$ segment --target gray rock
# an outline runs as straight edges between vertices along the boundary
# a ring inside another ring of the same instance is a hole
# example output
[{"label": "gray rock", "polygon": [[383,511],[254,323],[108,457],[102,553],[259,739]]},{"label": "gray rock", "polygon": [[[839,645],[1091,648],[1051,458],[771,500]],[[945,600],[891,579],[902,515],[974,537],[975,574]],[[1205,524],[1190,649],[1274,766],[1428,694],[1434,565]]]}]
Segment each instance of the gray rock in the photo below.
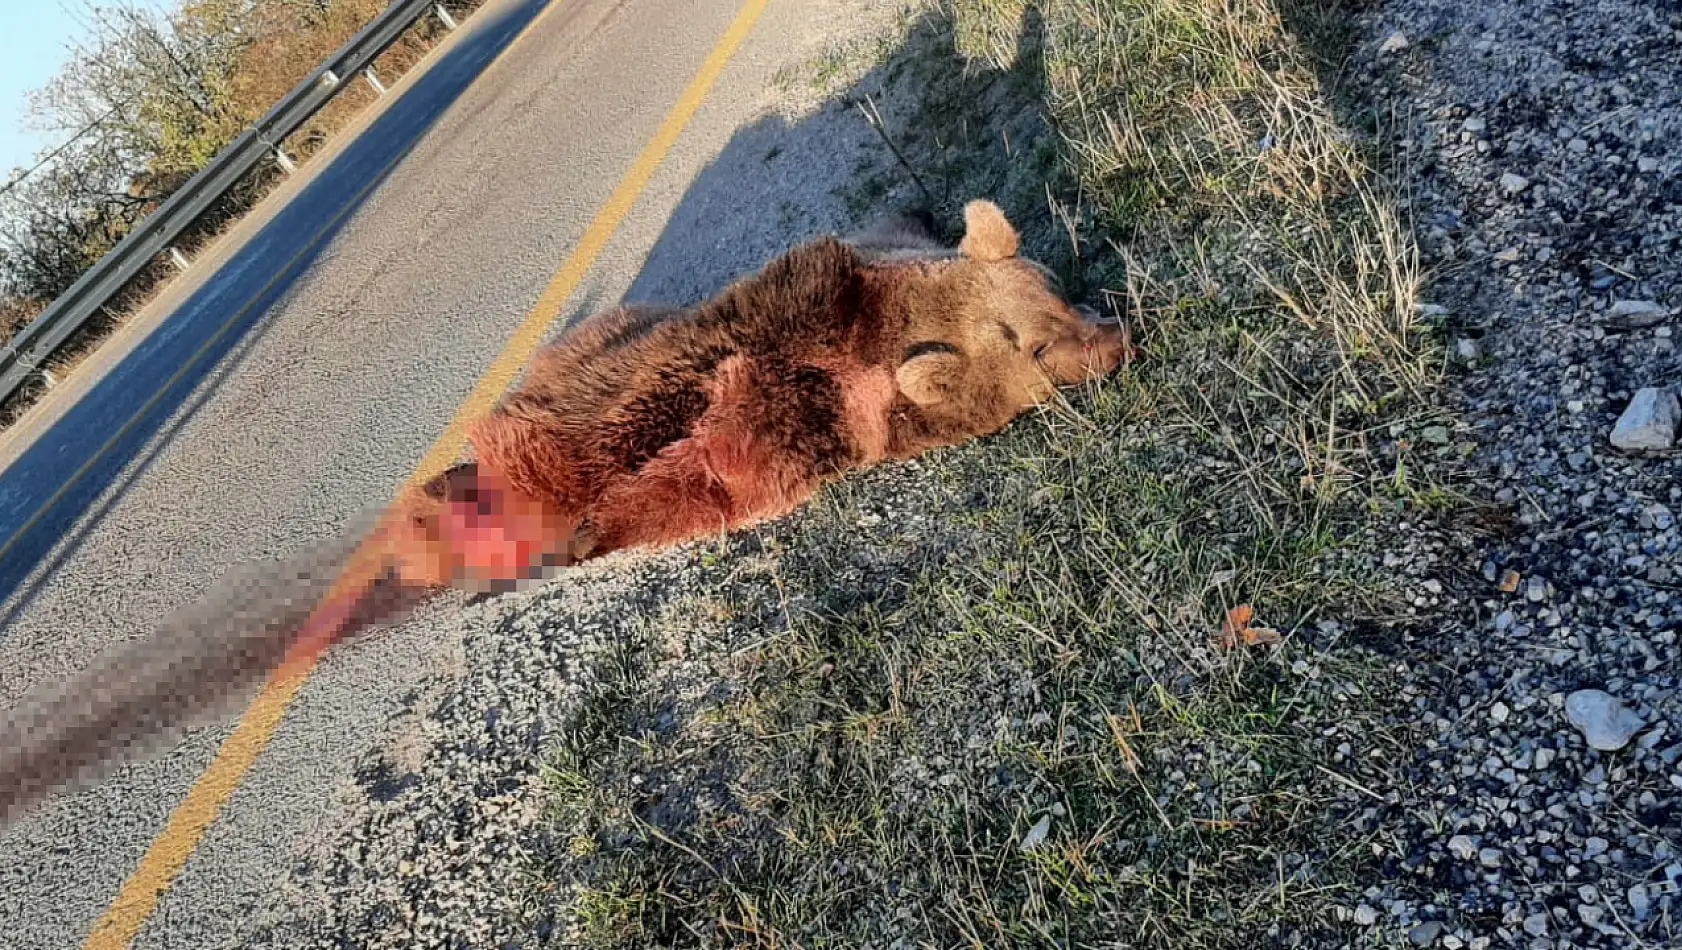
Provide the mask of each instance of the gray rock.
[{"label": "gray rock", "polygon": [[1470,861],[1476,856],[1478,850],[1472,839],[1465,835],[1454,835],[1447,844],[1448,850],[1461,860]]},{"label": "gray rock", "polygon": [[1526,178],[1513,172],[1505,172],[1500,179],[1500,185],[1504,192],[1510,195],[1518,194],[1529,187],[1530,181]]},{"label": "gray rock", "polygon": [[1637,884],[1630,887],[1626,893],[1626,898],[1631,909],[1632,914],[1638,921],[1647,919],[1652,910],[1652,900],[1648,888],[1643,884]]},{"label": "gray rock", "polygon": [[1030,829],[1022,840],[1019,846],[1020,850],[1025,852],[1034,850],[1043,844],[1048,839],[1052,817],[1049,813],[1040,818]]},{"label": "gray rock", "polygon": [[1404,50],[1410,45],[1407,37],[1402,31],[1398,30],[1393,32],[1384,40],[1379,49],[1380,54],[1392,54]]},{"label": "gray rock", "polygon": [[1378,919],[1378,911],[1369,905],[1363,903],[1357,907],[1353,913],[1353,918],[1356,923],[1362,926],[1372,926]]},{"label": "gray rock", "polygon": [[1415,945],[1421,947],[1429,946],[1436,941],[1443,928],[1443,924],[1435,921],[1419,923],[1409,931],[1409,939]]},{"label": "gray rock", "polygon": [[1582,734],[1592,748],[1603,751],[1615,751],[1624,747],[1643,725],[1641,718],[1629,710],[1616,698],[1601,690],[1589,689],[1574,692],[1566,698],[1565,709],[1567,718]]},{"label": "gray rock", "polygon": [[1464,362],[1471,363],[1475,362],[1482,357],[1482,349],[1479,341],[1471,338],[1461,338],[1456,345],[1456,356]]},{"label": "gray rock", "polygon": [[1609,308],[1603,325],[1609,329],[1630,330],[1653,326],[1665,321],[1670,315],[1669,309],[1653,301],[1641,300],[1621,300],[1616,302]]},{"label": "gray rock", "polygon": [[1492,848],[1483,848],[1478,853],[1478,859],[1480,864],[1488,868],[1496,868],[1501,865],[1502,857],[1502,851]]},{"label": "gray rock", "polygon": [[1523,922],[1523,929],[1529,935],[1537,937],[1546,936],[1548,929],[1547,914],[1537,913],[1526,917]]},{"label": "gray rock", "polygon": [[1668,449],[1675,439],[1678,422],[1682,415],[1682,409],[1674,392],[1654,387],[1644,387],[1636,393],[1618,420],[1610,436],[1611,444],[1623,450]]}]

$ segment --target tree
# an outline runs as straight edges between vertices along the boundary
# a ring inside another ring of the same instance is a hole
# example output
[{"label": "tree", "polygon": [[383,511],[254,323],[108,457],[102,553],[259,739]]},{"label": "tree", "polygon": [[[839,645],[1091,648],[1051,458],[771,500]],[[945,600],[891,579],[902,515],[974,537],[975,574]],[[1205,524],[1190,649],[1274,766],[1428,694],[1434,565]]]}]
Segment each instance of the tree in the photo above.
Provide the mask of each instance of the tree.
[{"label": "tree", "polygon": [[29,112],[36,129],[65,135],[98,123],[106,132],[106,144],[136,172],[197,171],[251,121],[231,96],[234,72],[251,38],[240,28],[244,8],[230,0],[204,0],[169,16],[130,6],[95,7],[88,12],[91,35],[48,86],[31,98]]},{"label": "tree", "polygon": [[95,136],[82,148],[45,167],[7,194],[4,206],[0,206],[0,228],[10,248],[0,263],[0,293],[10,297],[53,299],[120,240],[138,219],[144,199],[127,192],[128,168],[115,159],[110,144]]}]

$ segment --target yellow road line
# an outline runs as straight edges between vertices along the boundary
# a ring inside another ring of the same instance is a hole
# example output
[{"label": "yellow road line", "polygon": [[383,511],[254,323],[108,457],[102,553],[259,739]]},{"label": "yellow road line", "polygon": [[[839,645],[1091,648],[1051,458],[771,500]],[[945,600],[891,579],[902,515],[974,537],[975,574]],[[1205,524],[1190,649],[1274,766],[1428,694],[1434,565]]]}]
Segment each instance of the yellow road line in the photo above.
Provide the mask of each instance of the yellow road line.
[{"label": "yellow road line", "polygon": [[[747,0],[727,31],[530,312],[445,431],[419,465],[409,484],[421,482],[444,470],[466,448],[466,429],[471,420],[490,410],[529,359],[700,106],[708,92],[769,4],[769,0]],[[121,950],[131,944],[266,744],[317,662],[313,657],[284,665],[271,677],[231,734],[88,937],[84,950]],[[542,12],[498,58],[523,39],[558,3]]]}]

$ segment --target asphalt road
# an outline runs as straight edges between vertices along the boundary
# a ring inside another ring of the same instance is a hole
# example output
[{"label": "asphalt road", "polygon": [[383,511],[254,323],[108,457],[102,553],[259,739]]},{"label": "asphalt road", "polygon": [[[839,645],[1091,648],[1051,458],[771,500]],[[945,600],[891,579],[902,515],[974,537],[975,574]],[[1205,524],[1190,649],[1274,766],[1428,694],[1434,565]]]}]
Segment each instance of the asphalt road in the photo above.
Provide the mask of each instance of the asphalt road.
[{"label": "asphalt road", "polygon": [[[287,197],[216,253],[216,267],[171,295],[78,383],[79,399],[62,398],[0,454],[0,540],[29,525],[0,565],[0,705],[40,681],[69,674],[104,646],[148,632],[162,615],[198,596],[232,563],[282,555],[329,534],[394,491],[448,424],[738,13],[739,0],[493,0],[332,153],[318,158]],[[354,757],[427,681],[455,663],[449,625],[424,616],[389,635],[337,652],[303,690],[284,723],[141,933],[137,947],[207,947],[229,942],[305,843],[321,838],[336,818],[331,799]],[[565,309],[567,315],[613,304],[637,283],[697,293],[776,248],[713,245],[761,211],[723,202],[683,208],[690,187],[745,125],[762,120],[774,71],[822,47],[822,4],[772,3]],[[78,947],[233,727],[231,723],[195,731],[165,755],[131,765],[96,787],[50,801],[0,838],[0,944],[17,949]],[[82,478],[37,517],[74,471]],[[658,280],[645,269],[658,245]],[[122,426],[128,433],[96,458]]]}]

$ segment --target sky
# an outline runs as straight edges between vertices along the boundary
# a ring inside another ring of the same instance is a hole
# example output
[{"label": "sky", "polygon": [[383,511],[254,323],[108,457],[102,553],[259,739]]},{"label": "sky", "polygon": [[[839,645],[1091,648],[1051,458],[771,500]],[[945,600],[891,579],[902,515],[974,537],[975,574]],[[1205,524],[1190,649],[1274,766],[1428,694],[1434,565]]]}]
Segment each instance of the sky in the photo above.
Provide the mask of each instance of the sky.
[{"label": "sky", "polygon": [[0,32],[0,180],[13,168],[31,164],[35,154],[55,143],[24,128],[27,93],[48,83],[68,56],[70,42],[83,34],[68,5],[60,0],[24,0],[16,3],[7,2],[6,25]]},{"label": "sky", "polygon": [[[31,165],[36,154],[59,142],[27,130],[24,125],[27,93],[44,86],[57,72],[68,57],[73,44],[85,36],[83,25],[90,21],[88,0],[0,0],[5,9],[3,26],[0,30],[0,182],[7,179],[12,168]],[[137,6],[164,9],[174,5],[170,0],[97,0],[100,6],[132,3]]]}]

